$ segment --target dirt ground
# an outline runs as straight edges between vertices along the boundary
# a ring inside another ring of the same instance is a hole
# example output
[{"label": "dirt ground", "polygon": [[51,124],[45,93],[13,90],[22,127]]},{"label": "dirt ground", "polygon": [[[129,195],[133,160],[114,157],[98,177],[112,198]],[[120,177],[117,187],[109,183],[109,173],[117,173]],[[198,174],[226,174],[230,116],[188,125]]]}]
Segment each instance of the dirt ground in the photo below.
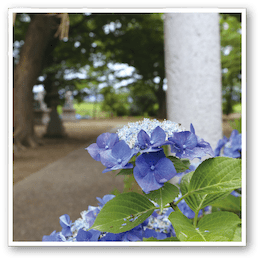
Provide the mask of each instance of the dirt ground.
[{"label": "dirt ground", "polygon": [[[108,131],[112,128],[119,127],[124,125],[131,121],[137,121],[137,118],[117,118],[111,119],[89,119],[73,121],[64,123],[65,130],[68,136],[64,138],[57,139],[43,138],[42,137],[46,130],[46,126],[43,125],[39,126],[35,126],[36,133],[43,142],[43,144],[34,149],[30,148],[14,155],[13,170],[13,182],[14,184],[45,167],[49,164],[54,162],[64,157],[71,152],[77,149],[84,147],[87,143],[91,141],[95,142],[95,138],[102,133]],[[236,115],[223,116],[223,132],[225,136],[229,137],[232,131],[232,127],[230,126],[229,121],[239,117],[240,115],[234,114]]]}]

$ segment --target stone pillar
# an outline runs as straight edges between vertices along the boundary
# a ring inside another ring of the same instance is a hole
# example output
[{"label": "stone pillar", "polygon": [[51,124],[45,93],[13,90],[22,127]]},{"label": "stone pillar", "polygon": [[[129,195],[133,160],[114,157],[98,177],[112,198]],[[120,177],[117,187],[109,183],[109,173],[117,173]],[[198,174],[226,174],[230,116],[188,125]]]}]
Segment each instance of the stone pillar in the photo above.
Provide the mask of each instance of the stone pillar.
[{"label": "stone pillar", "polygon": [[164,26],[165,34],[165,60],[167,83],[167,119],[182,124],[188,131],[191,122],[192,123],[198,136],[210,143],[213,149],[215,149],[217,142],[222,136],[222,122],[221,77],[220,46],[219,17],[218,13],[167,13],[165,16]]}]

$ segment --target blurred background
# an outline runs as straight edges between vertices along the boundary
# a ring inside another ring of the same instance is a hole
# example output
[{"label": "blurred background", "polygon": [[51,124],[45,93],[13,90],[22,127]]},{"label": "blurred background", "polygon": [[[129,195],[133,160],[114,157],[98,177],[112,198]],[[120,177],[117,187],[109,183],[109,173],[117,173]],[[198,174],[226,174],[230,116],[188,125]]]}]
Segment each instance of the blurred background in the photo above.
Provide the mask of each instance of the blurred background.
[{"label": "blurred background", "polygon": [[[14,24],[13,51],[14,67],[15,73],[23,75],[27,78],[27,83],[14,87],[14,99],[17,94],[17,101],[14,105],[15,119],[17,114],[19,119],[14,121],[14,137],[15,151],[24,150],[25,147],[35,147],[39,142],[39,137],[43,137],[46,133],[51,114],[50,109],[56,110],[60,118],[69,119],[70,123],[62,121],[67,131],[62,131],[62,127],[57,123],[48,132],[49,136],[62,137],[67,133],[69,137],[78,136],[77,126],[80,120],[88,125],[93,120],[122,119],[126,122],[130,120],[136,121],[143,117],[151,117],[161,119],[166,118],[165,102],[165,93],[167,86],[164,63],[164,35],[163,14],[61,14],[51,15],[16,13]],[[222,75],[222,103],[224,126],[224,135],[229,136],[233,128],[239,127],[239,119],[241,111],[241,14],[226,14],[220,14],[221,55]],[[22,46],[26,57],[25,63],[31,62],[31,65],[16,66],[20,59]],[[69,91],[69,98],[72,104],[71,110],[64,113],[62,109],[66,102],[66,95]],[[54,33],[49,36],[43,35],[50,27]],[[25,119],[21,121],[21,110],[25,110]],[[36,50],[40,56],[34,61]],[[46,43],[39,39],[42,33]],[[25,43],[26,34],[29,42]],[[28,77],[32,77],[29,83]],[[74,128],[73,123],[77,123]]]},{"label": "blurred background", "polygon": [[[162,120],[167,118],[166,99],[167,82],[165,72],[164,35],[164,14],[154,13],[139,14],[74,13],[46,14],[14,13],[13,36],[14,95],[14,153],[13,176],[14,192],[18,201],[14,205],[14,240],[19,241],[41,240],[42,236],[51,233],[56,226],[58,230],[58,219],[61,214],[70,213],[60,211],[53,215],[54,223],[48,222],[42,231],[34,232],[28,230],[25,225],[31,225],[35,208],[28,206],[39,202],[32,202],[32,193],[29,192],[31,198],[19,196],[29,191],[32,175],[42,173],[46,167],[61,160],[74,151],[85,148],[100,134],[107,131],[113,131],[129,122],[140,120],[145,117]],[[228,138],[234,128],[241,131],[241,13],[224,13],[219,15],[221,53],[223,133]],[[94,204],[96,193],[89,191],[91,198],[79,206],[80,210],[70,205],[72,219],[79,217],[79,212]],[[122,175],[118,183],[109,187],[108,192],[115,193],[131,188]],[[35,226],[43,226],[43,221],[35,224]],[[51,191],[44,186],[45,193]],[[42,202],[42,209],[48,205]],[[83,151],[84,157],[88,153]]]}]

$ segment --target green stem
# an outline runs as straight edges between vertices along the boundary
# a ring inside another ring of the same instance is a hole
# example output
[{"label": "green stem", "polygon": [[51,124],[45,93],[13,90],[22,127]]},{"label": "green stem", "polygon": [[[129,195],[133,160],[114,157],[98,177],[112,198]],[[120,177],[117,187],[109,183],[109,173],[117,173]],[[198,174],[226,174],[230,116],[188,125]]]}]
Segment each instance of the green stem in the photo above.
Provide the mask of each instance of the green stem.
[{"label": "green stem", "polygon": [[170,208],[171,206],[174,210],[175,211],[180,211],[180,210],[177,205],[173,202],[169,203],[170,204]]},{"label": "green stem", "polygon": [[178,202],[173,203],[176,205],[183,199],[190,195],[189,191],[188,193],[187,193],[178,200],[176,201]]},{"label": "green stem", "polygon": [[198,209],[195,213],[195,218],[194,216],[193,224],[196,229],[197,225],[197,220],[199,211]]}]

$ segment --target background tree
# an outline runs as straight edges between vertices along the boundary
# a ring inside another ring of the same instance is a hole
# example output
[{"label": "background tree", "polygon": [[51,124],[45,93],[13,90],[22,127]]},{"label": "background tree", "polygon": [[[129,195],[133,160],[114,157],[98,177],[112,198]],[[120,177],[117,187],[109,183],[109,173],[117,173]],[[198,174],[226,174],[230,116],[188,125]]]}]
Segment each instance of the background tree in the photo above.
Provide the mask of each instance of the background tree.
[{"label": "background tree", "polygon": [[241,102],[241,14],[223,14],[220,16],[221,42],[222,50],[221,54],[222,72],[222,76],[223,106],[223,111],[225,114],[229,114],[232,112],[232,108],[235,103]]},{"label": "background tree", "polygon": [[[142,88],[148,90],[152,95],[159,107],[156,116],[160,118],[166,118],[166,111],[165,92],[163,88],[165,76],[164,59],[164,43],[163,20],[163,14],[106,14],[106,24],[103,31],[100,31],[97,37],[101,38],[102,44],[97,45],[96,50],[106,54],[106,59],[110,62],[117,62],[126,63],[135,68],[134,74],[140,78],[135,77],[135,81],[131,84],[127,86],[135,89],[135,87],[139,88],[142,83]],[[156,76],[157,81],[153,81]],[[101,22],[99,19],[97,22]]]},{"label": "background tree", "polygon": [[54,15],[32,15],[32,18],[27,30],[23,46],[20,53],[19,61],[16,65],[14,71],[14,144],[15,148],[22,148],[25,146],[36,146],[37,142],[34,135],[33,122],[33,100],[32,89],[41,71],[45,53],[46,50],[51,47],[51,41],[54,37],[54,35],[58,28],[60,19]]}]

